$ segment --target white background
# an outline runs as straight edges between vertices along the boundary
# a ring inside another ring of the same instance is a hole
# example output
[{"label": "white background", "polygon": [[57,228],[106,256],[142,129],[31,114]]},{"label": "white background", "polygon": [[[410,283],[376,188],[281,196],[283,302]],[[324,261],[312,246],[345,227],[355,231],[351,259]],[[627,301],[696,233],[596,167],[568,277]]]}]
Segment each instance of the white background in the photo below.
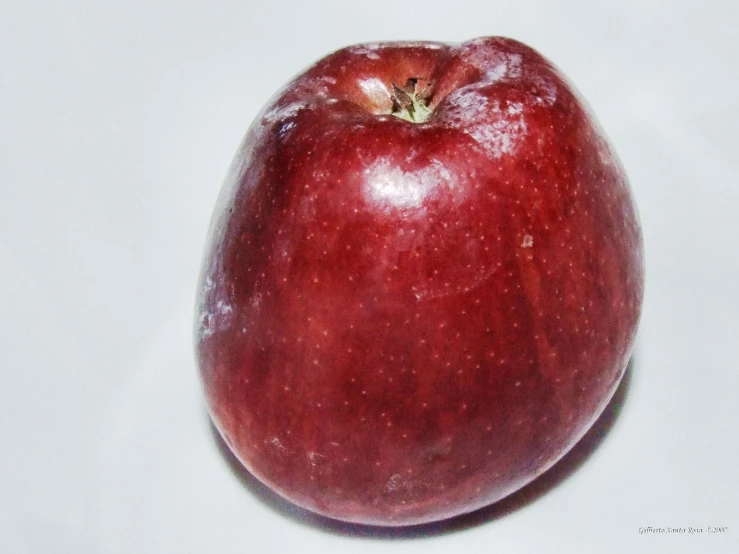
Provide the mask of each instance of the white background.
[{"label": "white background", "polygon": [[[38,553],[485,552],[739,552],[739,410],[736,396],[739,389],[739,95],[739,4],[732,2],[486,0],[275,2],[259,6],[248,1],[8,2],[0,2],[0,553]],[[590,101],[627,167],[640,211],[646,243],[647,283],[645,306],[630,377],[589,439],[542,479],[502,505],[460,521],[412,531],[375,531],[327,522],[288,507],[238,471],[220,449],[209,426],[192,355],[191,326],[196,278],[207,226],[217,192],[238,142],[262,104],[300,69],[341,46],[364,41],[408,39],[455,41],[496,34],[511,36],[532,45],[558,64]],[[695,536],[639,535],[639,527],[699,527],[728,526],[728,534]]]}]

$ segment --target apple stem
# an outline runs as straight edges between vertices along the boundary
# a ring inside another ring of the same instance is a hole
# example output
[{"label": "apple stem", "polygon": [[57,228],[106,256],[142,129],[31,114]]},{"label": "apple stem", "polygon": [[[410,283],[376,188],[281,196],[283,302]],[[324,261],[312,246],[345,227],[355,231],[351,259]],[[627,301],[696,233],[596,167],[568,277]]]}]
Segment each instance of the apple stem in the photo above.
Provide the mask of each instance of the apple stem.
[{"label": "apple stem", "polygon": [[408,79],[403,89],[393,83],[393,92],[392,96],[393,104],[391,114],[404,120],[414,123],[421,123],[427,120],[432,111],[427,105],[427,100],[430,95],[432,82],[427,83],[423,90],[418,91],[418,83],[421,79],[417,77],[413,77]]}]

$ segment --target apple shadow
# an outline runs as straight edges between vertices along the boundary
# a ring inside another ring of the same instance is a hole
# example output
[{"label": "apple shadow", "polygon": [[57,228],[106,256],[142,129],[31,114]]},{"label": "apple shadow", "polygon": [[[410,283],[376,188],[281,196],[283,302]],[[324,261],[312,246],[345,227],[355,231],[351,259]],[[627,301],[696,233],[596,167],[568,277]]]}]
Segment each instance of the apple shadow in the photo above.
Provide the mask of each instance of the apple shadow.
[{"label": "apple shadow", "polygon": [[332,519],[298,507],[272,491],[246,470],[230,450],[209,418],[211,435],[229,469],[245,488],[271,510],[297,523],[337,535],[382,540],[427,538],[461,531],[498,520],[525,507],[563,483],[582,466],[604,441],[613,428],[622,410],[629,392],[635,359],[632,354],[621,381],[609,403],[594,424],[566,455],[538,478],[509,496],[487,507],[443,521],[406,527],[382,527],[350,523]]}]

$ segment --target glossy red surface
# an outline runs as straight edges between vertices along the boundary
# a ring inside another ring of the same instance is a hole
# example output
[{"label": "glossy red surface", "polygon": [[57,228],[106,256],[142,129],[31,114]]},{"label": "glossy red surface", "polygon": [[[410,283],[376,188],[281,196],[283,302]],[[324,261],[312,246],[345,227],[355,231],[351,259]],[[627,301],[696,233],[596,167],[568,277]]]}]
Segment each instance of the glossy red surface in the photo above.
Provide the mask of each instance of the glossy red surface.
[{"label": "glossy red surface", "polygon": [[[214,423],[236,455],[255,476],[297,504],[335,518],[379,525],[407,525],[446,518],[490,504],[528,483],[558,460],[590,426],[615,390],[629,357],[642,303],[643,267],[640,227],[624,172],[589,111],[557,70],[534,50],[509,39],[487,38],[453,46],[431,43],[353,46],[326,57],[289,84],[257,118],[238,152],[214,215],[202,273],[197,320],[196,349],[208,404]],[[418,76],[431,84],[431,117],[417,125],[390,115],[392,87]]]}]

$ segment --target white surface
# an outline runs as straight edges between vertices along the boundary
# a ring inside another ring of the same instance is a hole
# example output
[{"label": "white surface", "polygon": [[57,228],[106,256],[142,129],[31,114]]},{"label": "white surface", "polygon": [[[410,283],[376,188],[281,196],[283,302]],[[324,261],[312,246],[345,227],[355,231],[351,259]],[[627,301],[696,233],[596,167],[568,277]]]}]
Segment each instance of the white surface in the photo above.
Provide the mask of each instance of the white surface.
[{"label": "white surface", "polygon": [[[638,0],[622,3],[522,1],[334,2],[275,2],[258,7],[247,2],[4,2],[0,13],[0,536],[0,553],[257,552],[739,552],[739,408],[739,286],[739,104],[736,91],[739,80],[739,3]],[[210,212],[234,150],[256,112],[279,86],[316,59],[346,44],[375,40],[418,39],[457,41],[490,34],[509,35],[536,47],[563,69],[589,100],[624,161],[638,201],[646,243],[647,291],[632,374],[619,415],[602,429],[598,447],[551,478],[542,493],[443,532],[444,527],[415,533],[367,533],[313,521],[265,499],[260,488],[239,478],[218,449],[207,422],[192,356],[191,323],[196,276]],[[703,536],[639,535],[644,527],[703,527]],[[707,535],[708,526],[728,526],[728,534]]]}]

